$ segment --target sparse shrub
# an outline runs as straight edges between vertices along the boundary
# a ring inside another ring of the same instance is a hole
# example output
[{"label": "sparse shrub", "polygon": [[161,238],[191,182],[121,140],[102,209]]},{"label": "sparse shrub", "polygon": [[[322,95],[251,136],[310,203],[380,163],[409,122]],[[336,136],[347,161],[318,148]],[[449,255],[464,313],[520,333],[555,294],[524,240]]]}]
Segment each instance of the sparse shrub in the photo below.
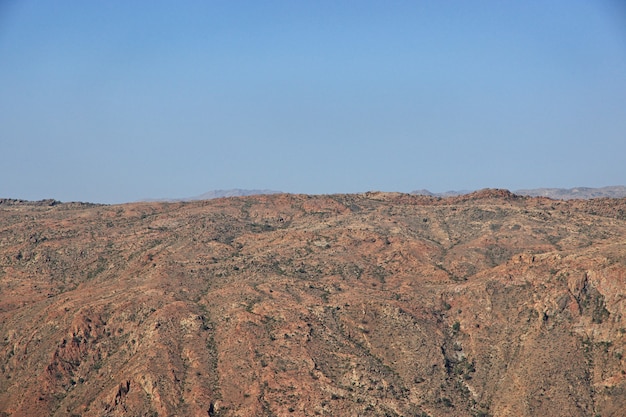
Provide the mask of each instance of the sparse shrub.
[{"label": "sparse shrub", "polygon": [[445,397],[443,397],[438,401],[441,403],[445,406],[450,408],[454,407],[453,403],[452,402],[449,398]]}]

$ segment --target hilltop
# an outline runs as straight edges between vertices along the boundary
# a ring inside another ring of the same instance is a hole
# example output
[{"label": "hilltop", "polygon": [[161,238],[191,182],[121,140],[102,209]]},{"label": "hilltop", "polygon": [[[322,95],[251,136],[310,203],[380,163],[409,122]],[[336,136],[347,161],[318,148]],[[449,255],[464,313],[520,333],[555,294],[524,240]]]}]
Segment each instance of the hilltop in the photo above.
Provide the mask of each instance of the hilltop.
[{"label": "hilltop", "polygon": [[357,416],[620,416],[626,408],[626,199],[560,200],[521,196],[505,190],[485,190],[447,199],[390,192],[319,196],[276,194],[185,202],[148,202],[106,206],[80,203],[0,201],[0,416],[106,416]]}]

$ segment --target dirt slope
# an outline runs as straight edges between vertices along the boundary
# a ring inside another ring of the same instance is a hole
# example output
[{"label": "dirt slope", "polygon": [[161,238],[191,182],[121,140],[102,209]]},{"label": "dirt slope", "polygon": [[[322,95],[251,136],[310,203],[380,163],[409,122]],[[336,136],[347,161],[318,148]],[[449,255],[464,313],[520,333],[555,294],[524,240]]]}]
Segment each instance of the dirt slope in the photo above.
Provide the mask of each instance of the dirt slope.
[{"label": "dirt slope", "polygon": [[517,196],[503,190],[487,190],[450,199],[382,193],[325,196],[269,195],[184,203],[142,203],[112,206],[0,201],[0,416],[317,416],[622,416],[626,405],[626,199],[563,201]]}]

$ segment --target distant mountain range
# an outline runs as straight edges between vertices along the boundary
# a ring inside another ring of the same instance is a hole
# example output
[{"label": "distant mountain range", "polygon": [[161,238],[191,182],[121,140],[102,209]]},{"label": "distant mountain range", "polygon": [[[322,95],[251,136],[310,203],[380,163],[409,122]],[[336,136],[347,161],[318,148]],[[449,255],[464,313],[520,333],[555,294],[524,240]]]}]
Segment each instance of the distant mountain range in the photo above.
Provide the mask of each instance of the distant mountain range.
[{"label": "distant mountain range", "polygon": [[281,191],[269,190],[257,190],[235,189],[228,190],[215,190],[207,192],[198,196],[185,199],[186,200],[203,200],[219,198],[228,197],[234,197],[255,195],[270,194],[278,194],[282,193]]},{"label": "distant mountain range", "polygon": [[[545,197],[562,200],[579,199],[604,198],[622,198],[626,197],[626,186],[609,186],[600,188],[582,187],[578,187],[566,189],[559,188],[520,189],[511,192],[518,195],[538,197]],[[141,201],[152,201],[175,202],[203,200],[207,200],[219,198],[249,196],[267,194],[279,194],[283,191],[269,190],[230,189],[226,190],[213,190],[197,196],[182,198],[146,199]],[[421,195],[437,197],[451,197],[468,194],[476,190],[466,190],[448,191],[439,193],[435,193],[425,189],[421,189],[410,192],[413,195]]]},{"label": "distant mountain range", "polygon": [[[521,189],[513,191],[514,194],[526,196],[540,197],[545,197],[562,200],[579,199],[604,198],[622,198],[626,197],[626,186],[608,186],[599,188],[583,187],[578,187],[566,189],[562,188],[549,188],[527,189]],[[422,195],[440,197],[449,197],[467,194],[471,192],[467,190],[457,191],[449,191],[441,193],[434,193],[423,189],[410,192],[414,195]]]},{"label": "distant mountain range", "polygon": [[410,194],[415,195],[419,195],[435,197],[451,197],[468,194],[472,192],[472,190],[459,190],[455,191],[453,190],[439,193],[435,193],[425,189],[421,189],[410,192]]},{"label": "distant mountain range", "polygon": [[182,198],[173,198],[151,199],[145,199],[140,201],[151,201],[174,202],[205,200],[216,199],[216,198],[235,197],[269,194],[278,194],[282,193],[281,191],[269,190],[257,190],[235,189],[230,189],[228,190],[212,190],[197,196]]},{"label": "distant mountain range", "polygon": [[581,187],[572,188],[568,189],[554,188],[524,189],[514,191],[514,193],[519,195],[548,197],[554,199],[560,199],[564,200],[575,199],[607,198],[622,198],[626,197],[626,186],[608,186],[599,188]]}]

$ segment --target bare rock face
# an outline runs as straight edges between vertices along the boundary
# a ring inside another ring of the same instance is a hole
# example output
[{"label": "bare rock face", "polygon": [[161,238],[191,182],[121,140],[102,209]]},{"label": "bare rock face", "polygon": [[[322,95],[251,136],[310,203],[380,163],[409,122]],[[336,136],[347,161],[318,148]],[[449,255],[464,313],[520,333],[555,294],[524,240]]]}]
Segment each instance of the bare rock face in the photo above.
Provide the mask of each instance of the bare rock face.
[{"label": "bare rock face", "polygon": [[626,199],[607,199],[563,201],[519,196],[504,190],[484,190],[466,195],[447,198],[390,193],[320,196],[278,194],[182,203],[141,203],[111,206],[80,204],[30,204],[8,200],[0,206],[0,416],[271,416],[595,416],[622,416],[626,406]]}]

